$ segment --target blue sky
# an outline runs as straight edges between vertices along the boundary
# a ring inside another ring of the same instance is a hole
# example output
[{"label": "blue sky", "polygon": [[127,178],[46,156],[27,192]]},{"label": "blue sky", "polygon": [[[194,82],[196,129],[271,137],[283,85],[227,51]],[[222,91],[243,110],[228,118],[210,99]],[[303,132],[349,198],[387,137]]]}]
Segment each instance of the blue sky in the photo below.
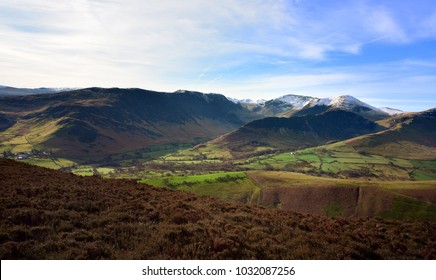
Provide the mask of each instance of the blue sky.
[{"label": "blue sky", "polygon": [[418,111],[436,107],[436,6],[433,0],[397,1],[377,0],[223,0],[217,1],[187,0],[183,1],[169,0],[150,1],[144,0],[60,0],[56,1],[36,0],[0,0],[0,84],[18,87],[136,87],[164,91],[183,89],[220,93],[235,98],[270,99],[287,94],[296,94],[323,97],[349,94],[375,106],[387,106],[410,111]]}]

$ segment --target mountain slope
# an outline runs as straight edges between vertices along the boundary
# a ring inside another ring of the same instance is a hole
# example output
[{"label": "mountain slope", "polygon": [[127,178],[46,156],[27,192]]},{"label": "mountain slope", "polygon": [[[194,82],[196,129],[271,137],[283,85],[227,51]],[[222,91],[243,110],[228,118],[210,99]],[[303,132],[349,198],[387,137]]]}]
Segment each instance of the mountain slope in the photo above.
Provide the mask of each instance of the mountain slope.
[{"label": "mountain slope", "polygon": [[272,100],[267,101],[258,105],[256,111],[267,117],[273,117],[288,116],[293,114],[291,113],[297,112],[310,102],[316,98],[305,96],[293,95],[289,94]]},{"label": "mountain slope", "polygon": [[383,119],[389,117],[390,115],[382,110],[365,103],[349,95],[345,95],[331,98],[316,99],[311,101],[300,110],[293,114],[293,116],[302,116],[312,114],[317,114],[333,110],[339,109],[355,113],[370,120],[374,121]]},{"label": "mountain slope", "polygon": [[278,98],[267,101],[253,103],[246,100],[239,101],[241,105],[254,112],[261,114],[266,117],[280,117],[301,116],[321,113],[339,109],[356,113],[364,117],[374,121],[383,119],[395,115],[404,113],[400,110],[389,108],[377,108],[361,101],[354,97],[347,95],[325,98],[321,98],[289,94]]},{"label": "mountain slope", "polygon": [[208,143],[222,149],[226,149],[230,151],[234,157],[246,157],[261,154],[268,151],[283,150],[294,150],[321,145],[334,141],[338,141],[381,130],[382,127],[356,114],[341,110],[336,110],[317,115],[309,115],[300,117],[282,118],[267,118],[253,121],[234,131],[224,136],[218,138]]},{"label": "mountain slope", "polygon": [[49,149],[60,155],[74,156],[95,155],[101,155],[147,147],[151,145],[174,143],[192,143],[204,138],[212,138],[236,128],[251,120],[256,119],[255,115],[239,105],[229,101],[223,95],[183,91],[172,93],[164,93],[135,89],[117,89],[90,88],[81,90],[53,94],[0,98],[1,129],[0,135],[3,145],[16,150],[33,148],[42,149]]},{"label": "mountain slope", "polygon": [[436,258],[435,223],[388,221],[375,219],[330,218],[301,214],[275,209],[269,209],[222,201],[206,197],[200,197],[189,193],[155,188],[127,180],[106,180],[96,177],[83,177],[15,162],[10,160],[0,159],[0,258],[5,259],[432,259]]},{"label": "mountain slope", "polygon": [[345,141],[346,145],[351,147],[357,151],[387,156],[393,156],[410,159],[425,159],[432,160],[436,159],[436,108],[422,112],[405,114],[393,117],[379,123],[389,127],[389,129],[381,132],[352,139]]}]

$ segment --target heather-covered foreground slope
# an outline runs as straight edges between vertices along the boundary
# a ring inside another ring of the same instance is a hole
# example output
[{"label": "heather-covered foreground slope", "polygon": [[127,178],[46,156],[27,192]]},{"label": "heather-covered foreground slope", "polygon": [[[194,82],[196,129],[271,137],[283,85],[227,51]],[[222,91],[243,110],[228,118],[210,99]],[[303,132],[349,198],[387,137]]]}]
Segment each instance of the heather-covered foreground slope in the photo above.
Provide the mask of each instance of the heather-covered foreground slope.
[{"label": "heather-covered foreground slope", "polygon": [[368,259],[436,259],[436,224],[427,222],[401,222],[396,220],[333,218],[305,215],[274,209],[268,209],[221,201],[207,197],[199,197],[189,193],[155,188],[127,180],[106,180],[96,177],[83,177],[19,163],[9,160],[0,159],[0,255],[1,259],[178,259]]}]

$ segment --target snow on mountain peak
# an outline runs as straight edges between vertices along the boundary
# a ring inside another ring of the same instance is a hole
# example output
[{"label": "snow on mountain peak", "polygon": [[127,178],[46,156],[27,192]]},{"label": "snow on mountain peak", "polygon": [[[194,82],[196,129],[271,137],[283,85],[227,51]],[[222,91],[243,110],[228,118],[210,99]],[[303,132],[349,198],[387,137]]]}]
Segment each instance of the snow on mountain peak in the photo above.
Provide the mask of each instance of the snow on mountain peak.
[{"label": "snow on mountain peak", "polygon": [[226,98],[234,103],[239,104],[237,103],[244,104],[253,104],[262,105],[266,102],[265,101],[264,99],[257,100],[255,101],[251,99],[237,99],[228,97]]},{"label": "snow on mountain peak", "polygon": [[296,108],[299,109],[303,108],[305,106],[312,101],[316,99],[317,98],[306,96],[302,96],[290,94],[277,98],[277,100],[278,100],[291,105]]},{"label": "snow on mountain peak", "polygon": [[344,95],[340,96],[333,97],[318,99],[318,101],[313,105],[318,106],[330,106],[338,108],[351,109],[354,107],[364,107],[369,108],[373,110],[379,111],[381,110],[361,101],[354,97],[349,95]]},{"label": "snow on mountain peak", "polygon": [[305,107],[325,106],[330,107],[353,111],[361,107],[376,111],[380,113],[385,113],[391,115],[397,115],[403,113],[403,111],[397,109],[387,108],[388,107],[379,108],[372,106],[350,95],[344,95],[325,98],[320,98],[307,96],[303,96],[291,94],[289,94],[267,101],[263,100],[259,100],[255,101],[251,99],[241,99],[227,98],[231,101],[235,103],[246,104],[255,104],[261,106],[265,106],[265,104],[271,104],[268,102],[273,102],[274,106],[279,106],[282,111],[291,110],[299,110]]}]

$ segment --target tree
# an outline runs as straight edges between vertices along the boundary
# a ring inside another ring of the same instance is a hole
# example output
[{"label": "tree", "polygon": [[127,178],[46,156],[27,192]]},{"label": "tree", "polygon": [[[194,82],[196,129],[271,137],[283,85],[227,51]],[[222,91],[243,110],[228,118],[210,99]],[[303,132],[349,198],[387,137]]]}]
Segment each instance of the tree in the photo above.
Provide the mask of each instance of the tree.
[{"label": "tree", "polygon": [[3,157],[6,158],[10,158],[14,157],[14,154],[10,151],[12,150],[6,150],[4,151],[3,152]]}]

